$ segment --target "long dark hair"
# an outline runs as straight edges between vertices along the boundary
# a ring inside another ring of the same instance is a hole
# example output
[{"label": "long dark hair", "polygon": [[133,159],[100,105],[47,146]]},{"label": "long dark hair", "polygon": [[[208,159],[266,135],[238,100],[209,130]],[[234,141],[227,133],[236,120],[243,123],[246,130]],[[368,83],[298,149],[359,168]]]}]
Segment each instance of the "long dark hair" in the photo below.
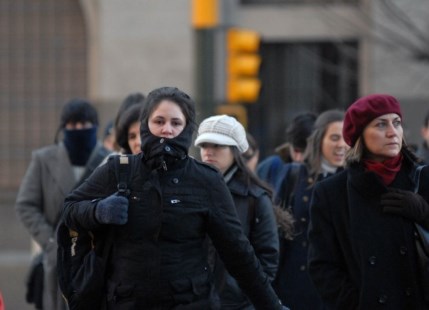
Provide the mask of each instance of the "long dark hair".
[{"label": "long dark hair", "polygon": [[276,220],[277,224],[281,231],[281,235],[288,240],[292,240],[294,236],[294,219],[292,214],[287,209],[283,209],[278,205],[274,203],[273,195],[273,191],[271,187],[257,176],[256,174],[249,169],[246,163],[246,159],[244,157],[240,152],[236,146],[229,146],[232,151],[235,163],[238,168],[242,173],[246,181],[250,184],[254,184],[264,189],[268,194],[270,198],[273,205],[273,210]]},{"label": "long dark hair", "polygon": [[142,105],[135,104],[130,107],[121,114],[118,120],[116,129],[115,134],[116,143],[123,149],[126,154],[133,154],[128,143],[128,133],[131,125],[136,122],[139,122],[139,118]]},{"label": "long dark hair", "polygon": [[332,110],[328,110],[322,113],[318,116],[314,125],[313,131],[309,137],[306,150],[305,149],[304,160],[308,167],[309,171],[309,175],[316,179],[318,174],[321,172],[322,154],[322,146],[323,140],[329,125],[335,122],[339,122],[344,120],[345,113],[340,110],[334,109]]},{"label": "long dark hair", "polygon": [[249,169],[246,163],[246,160],[243,155],[238,149],[236,146],[229,146],[232,152],[234,159],[235,163],[240,171],[241,171],[244,177],[248,183],[249,184],[253,183],[267,191],[267,192],[272,200],[273,198],[273,191],[271,187],[266,183],[259,178],[256,174]]},{"label": "long dark hair", "polygon": [[148,119],[151,114],[161,101],[166,100],[170,100],[176,103],[181,109],[186,119],[186,126],[190,125],[193,132],[197,126],[195,119],[196,118],[195,105],[194,101],[187,94],[175,87],[162,87],[154,90],[149,93],[146,99],[145,104],[141,112],[140,117],[142,127],[145,127],[147,125]]}]

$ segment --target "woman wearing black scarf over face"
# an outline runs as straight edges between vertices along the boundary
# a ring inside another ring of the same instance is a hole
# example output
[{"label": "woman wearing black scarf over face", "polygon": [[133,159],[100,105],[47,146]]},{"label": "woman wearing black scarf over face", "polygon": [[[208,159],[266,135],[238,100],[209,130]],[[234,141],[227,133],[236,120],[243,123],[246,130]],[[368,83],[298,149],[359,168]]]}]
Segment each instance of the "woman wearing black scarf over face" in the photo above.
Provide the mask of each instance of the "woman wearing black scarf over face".
[{"label": "woman wearing black scarf over face", "polygon": [[339,173],[315,185],[310,209],[309,246],[309,273],[327,309],[428,309],[429,305],[425,300],[423,270],[419,270],[419,259],[415,239],[414,228],[416,223],[429,229],[428,181],[429,175],[427,169],[423,169],[421,173],[419,194],[414,193],[414,175],[419,162],[407,147],[403,138],[402,113],[398,100],[390,95],[374,94],[360,98],[351,105],[346,112],[343,129],[344,140],[351,148],[346,156],[346,169]]},{"label": "woman wearing black scarf over face", "polygon": [[196,125],[194,103],[188,95],[176,88],[163,87],[154,90],[149,94],[141,114],[141,127],[142,153],[129,156],[133,174],[130,184],[130,199],[117,195],[113,160],[98,168],[88,181],[73,192],[65,201],[63,219],[67,226],[78,231],[85,230],[97,231],[108,225],[116,227],[112,254],[109,264],[106,291],[107,309],[219,309],[212,287],[211,277],[207,262],[206,236],[210,237],[228,269],[236,278],[257,309],[283,309],[252,249],[241,228],[230,193],[220,174],[214,169],[188,156],[188,152]]}]

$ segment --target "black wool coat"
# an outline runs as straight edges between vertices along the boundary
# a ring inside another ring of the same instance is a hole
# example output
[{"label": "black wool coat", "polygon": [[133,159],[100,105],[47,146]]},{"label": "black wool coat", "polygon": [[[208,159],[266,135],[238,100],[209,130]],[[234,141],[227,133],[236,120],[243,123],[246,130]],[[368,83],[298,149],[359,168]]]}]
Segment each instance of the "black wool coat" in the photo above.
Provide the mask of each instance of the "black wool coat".
[{"label": "black wool coat", "polygon": [[[314,190],[310,211],[311,221],[309,229],[309,273],[325,304],[330,309],[428,309],[428,305],[424,304],[421,290],[422,286],[418,279],[417,258],[412,221],[396,215],[383,213],[380,203],[380,196],[388,190],[374,172],[365,172],[361,166],[353,166],[340,173],[317,184]],[[415,165],[405,158],[401,168],[390,187],[406,190],[414,190],[413,176]],[[428,173],[423,170],[422,182],[428,182]]]}]

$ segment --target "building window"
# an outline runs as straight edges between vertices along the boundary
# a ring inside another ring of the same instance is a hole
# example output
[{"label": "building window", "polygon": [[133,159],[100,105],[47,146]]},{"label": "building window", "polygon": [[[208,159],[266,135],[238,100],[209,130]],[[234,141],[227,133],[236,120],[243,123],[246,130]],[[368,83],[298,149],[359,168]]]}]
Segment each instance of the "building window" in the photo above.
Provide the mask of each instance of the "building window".
[{"label": "building window", "polygon": [[263,43],[261,47],[262,63],[260,75],[262,83],[262,89],[258,103],[247,106],[250,122],[249,130],[261,143],[262,156],[268,154],[278,145],[284,142],[284,136],[285,128],[290,120],[298,113],[304,111],[311,111],[317,113],[330,109],[338,108],[344,110],[357,98],[358,90],[358,43],[354,41],[344,42],[287,43]]},{"label": "building window", "polygon": [[85,24],[79,2],[75,0],[47,0],[39,1],[17,0],[0,0],[0,95],[1,112],[0,117],[0,167],[0,189],[16,190],[28,166],[32,150],[54,142],[54,136],[59,124],[60,111],[67,100],[73,97],[83,97],[87,95],[87,45]]}]

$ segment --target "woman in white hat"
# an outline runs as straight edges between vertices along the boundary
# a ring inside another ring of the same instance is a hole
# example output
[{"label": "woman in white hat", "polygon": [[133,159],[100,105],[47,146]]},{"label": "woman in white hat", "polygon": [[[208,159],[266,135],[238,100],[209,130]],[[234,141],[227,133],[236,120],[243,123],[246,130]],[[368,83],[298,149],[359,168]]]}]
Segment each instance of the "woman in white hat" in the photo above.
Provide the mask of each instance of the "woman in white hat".
[{"label": "woman in white hat", "polygon": [[[200,154],[203,162],[213,165],[222,173],[234,200],[237,212],[245,234],[250,241],[265,272],[272,280],[276,274],[278,263],[278,239],[277,226],[271,196],[271,190],[258,179],[249,169],[246,165],[246,161],[242,155],[249,147],[244,127],[234,118],[226,115],[216,115],[203,120],[198,129],[198,136],[195,142],[196,146],[200,147]],[[222,309],[254,309],[250,301],[241,291],[235,280],[225,269],[220,259],[216,257],[214,262],[215,274],[215,282],[221,298]]]}]

